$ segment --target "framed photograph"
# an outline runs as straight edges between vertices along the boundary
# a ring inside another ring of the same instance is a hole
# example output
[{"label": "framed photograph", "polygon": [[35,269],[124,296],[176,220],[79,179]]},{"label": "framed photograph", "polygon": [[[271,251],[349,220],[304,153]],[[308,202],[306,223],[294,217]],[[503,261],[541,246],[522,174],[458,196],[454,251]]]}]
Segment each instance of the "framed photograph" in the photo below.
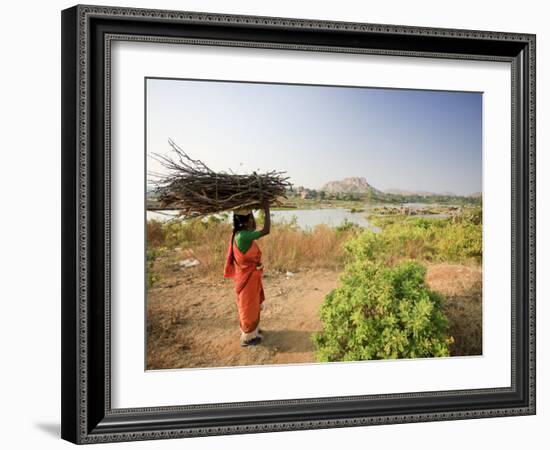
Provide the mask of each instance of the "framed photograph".
[{"label": "framed photograph", "polygon": [[62,438],[79,444],[535,414],[535,35],[526,34],[79,5],[62,11]]}]

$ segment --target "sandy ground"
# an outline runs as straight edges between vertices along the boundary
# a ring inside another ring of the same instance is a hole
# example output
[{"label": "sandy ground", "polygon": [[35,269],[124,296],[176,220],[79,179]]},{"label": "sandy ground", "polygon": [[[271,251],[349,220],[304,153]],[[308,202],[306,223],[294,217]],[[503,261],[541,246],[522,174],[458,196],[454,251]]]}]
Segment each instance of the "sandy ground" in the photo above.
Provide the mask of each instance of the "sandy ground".
[{"label": "sandy ground", "polygon": [[148,368],[207,367],[314,362],[314,348],[310,335],[321,328],[318,312],[325,295],[337,286],[339,273],[326,270],[311,270],[296,273],[291,276],[284,274],[264,274],[264,285],[266,298],[260,324],[265,338],[260,346],[240,348],[238,315],[232,280],[213,282],[195,277],[191,274],[175,276],[149,291],[148,306]]},{"label": "sandy ground", "polygon": [[[148,291],[147,314],[148,353],[147,369],[154,369],[297,363],[315,362],[314,347],[310,337],[312,333],[321,329],[319,309],[327,293],[338,286],[339,272],[319,269],[301,271],[290,276],[266,272],[264,276],[264,287],[266,295],[265,309],[261,314],[261,326],[265,338],[260,346],[240,348],[238,318],[232,280],[213,281],[199,276],[190,268],[163,275],[163,281]],[[478,320],[481,329],[481,268],[456,265],[441,264],[429,266],[427,279],[430,286],[449,298],[447,309],[459,318],[451,327],[453,333],[465,333],[460,327],[469,326],[472,320]],[[481,331],[466,337],[480,347]]]},{"label": "sandy ground", "polygon": [[426,280],[431,289],[445,296],[444,311],[449,320],[449,327],[448,334],[454,337],[455,343],[450,348],[452,356],[482,355],[482,267],[477,265],[471,266],[444,264],[428,265],[428,270]]}]

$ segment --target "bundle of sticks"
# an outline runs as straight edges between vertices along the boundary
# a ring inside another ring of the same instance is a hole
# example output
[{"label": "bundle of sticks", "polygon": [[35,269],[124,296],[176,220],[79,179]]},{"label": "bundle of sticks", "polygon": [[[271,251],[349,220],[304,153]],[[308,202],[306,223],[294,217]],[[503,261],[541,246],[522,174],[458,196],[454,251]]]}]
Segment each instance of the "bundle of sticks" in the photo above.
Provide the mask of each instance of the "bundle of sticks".
[{"label": "bundle of sticks", "polygon": [[151,173],[155,185],[155,189],[161,209],[177,209],[184,218],[195,218],[230,210],[243,209],[258,209],[266,202],[273,204],[279,204],[282,199],[286,198],[285,191],[292,186],[284,172],[273,171],[244,175],[222,172],[216,172],[211,169],[202,161],[193,159],[170,138],[171,153],[172,157],[159,154],[151,155],[166,169],[165,173]]}]

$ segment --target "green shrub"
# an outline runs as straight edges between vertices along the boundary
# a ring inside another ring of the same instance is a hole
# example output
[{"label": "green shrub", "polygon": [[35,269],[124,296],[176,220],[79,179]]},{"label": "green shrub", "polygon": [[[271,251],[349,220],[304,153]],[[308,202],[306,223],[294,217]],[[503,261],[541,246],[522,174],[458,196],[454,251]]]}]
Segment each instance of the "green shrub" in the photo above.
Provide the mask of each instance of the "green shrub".
[{"label": "green shrub", "polygon": [[405,262],[393,267],[387,267],[361,258],[357,258],[347,265],[340,287],[332,291],[325,299],[320,311],[323,328],[319,333],[314,334],[313,339],[317,349],[317,358],[324,362],[449,356],[449,345],[453,340],[445,334],[448,325],[447,320],[442,311],[442,298],[428,289],[425,283],[426,268],[415,262]]},{"label": "green shrub", "polygon": [[146,253],[147,269],[147,289],[152,287],[161,280],[160,274],[156,273],[154,270],[154,263],[158,257],[162,256],[165,253],[166,249],[161,247],[161,248],[148,249]]},{"label": "green shrub", "polygon": [[355,223],[345,218],[339,225],[335,227],[336,232],[339,233],[345,232],[353,230],[358,230],[359,226]]},{"label": "green shrub", "polygon": [[481,262],[482,254],[482,242],[481,225],[476,225],[469,222],[462,222],[458,223],[451,223],[445,228],[444,233],[434,243],[436,254],[441,256],[439,259],[456,262],[460,262],[472,259],[477,262]]},{"label": "green shrub", "polygon": [[423,261],[441,261],[458,263],[481,262],[482,254],[482,227],[479,213],[472,213],[457,218],[449,219],[396,216],[373,219],[373,223],[381,228],[380,233],[369,230],[364,231],[359,239],[349,243],[348,250],[359,257],[392,264],[402,259],[413,259]]}]

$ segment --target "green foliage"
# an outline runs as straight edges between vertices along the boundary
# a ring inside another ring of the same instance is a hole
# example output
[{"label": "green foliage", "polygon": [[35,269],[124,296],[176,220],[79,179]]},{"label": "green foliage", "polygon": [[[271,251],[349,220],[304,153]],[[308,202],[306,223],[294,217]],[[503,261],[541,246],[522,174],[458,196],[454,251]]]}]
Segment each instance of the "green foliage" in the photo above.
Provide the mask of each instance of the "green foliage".
[{"label": "green foliage", "polygon": [[402,259],[412,259],[428,261],[440,261],[460,263],[471,262],[481,262],[482,254],[482,235],[481,212],[474,210],[465,215],[446,219],[392,216],[370,219],[383,230],[378,233],[367,229],[358,239],[348,243],[348,250],[352,254],[372,260],[391,264]]},{"label": "green foliage", "polygon": [[[326,298],[320,311],[323,328],[319,333],[314,334],[313,339],[316,346],[318,359],[324,362],[449,356],[449,348],[452,338],[446,336],[447,320],[442,311],[441,297],[427,288],[424,281],[426,270],[422,265],[411,261],[402,263],[394,267],[388,267],[356,256],[347,266],[339,288],[332,291]],[[357,244],[352,250],[357,249]]]},{"label": "green foliage", "polygon": [[160,281],[161,278],[159,274],[154,271],[154,263],[157,258],[161,256],[165,253],[166,249],[161,247],[162,248],[158,248],[148,249],[146,253],[147,271],[147,288],[150,288]]},{"label": "green foliage", "polygon": [[354,230],[357,230],[361,227],[355,223],[345,218],[340,225],[336,226],[335,229],[337,233],[341,233]]},{"label": "green foliage", "polygon": [[378,203],[402,204],[411,203],[445,204],[458,205],[481,205],[481,197],[458,196],[450,195],[430,195],[408,194],[394,194],[377,191],[372,193],[371,200]]},{"label": "green foliage", "polygon": [[475,208],[447,219],[397,216],[377,218],[373,222],[382,229],[378,232],[366,229],[344,244],[347,263],[340,287],[330,292],[321,308],[322,331],[314,335],[318,360],[323,361],[349,361],[375,359],[412,358],[449,356],[449,345],[455,341],[446,334],[448,327],[447,319],[442,311],[442,298],[428,288],[425,282],[426,269],[420,261],[436,261],[455,262],[480,261],[482,254],[482,238],[481,211]]},{"label": "green foliage", "polygon": [[477,262],[481,262],[482,254],[482,244],[481,225],[476,225],[469,223],[455,223],[450,225],[446,228],[444,236],[436,240],[435,245],[437,255],[441,255],[439,259],[443,259],[449,261],[455,261],[459,262],[472,258]]}]

